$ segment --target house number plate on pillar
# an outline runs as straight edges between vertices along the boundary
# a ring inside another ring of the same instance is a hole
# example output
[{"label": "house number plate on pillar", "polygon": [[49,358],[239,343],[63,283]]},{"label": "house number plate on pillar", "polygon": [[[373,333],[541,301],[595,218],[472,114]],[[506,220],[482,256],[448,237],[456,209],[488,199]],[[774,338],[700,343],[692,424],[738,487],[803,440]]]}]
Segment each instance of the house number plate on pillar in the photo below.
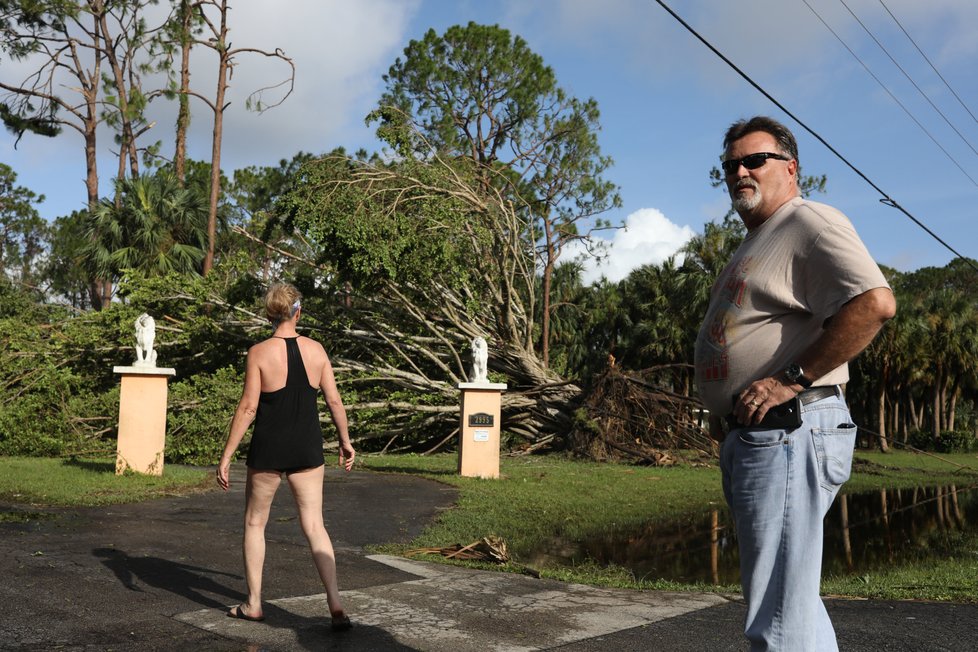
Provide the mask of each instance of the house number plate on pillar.
[{"label": "house number plate on pillar", "polygon": [[468,425],[471,427],[485,426],[492,427],[494,424],[494,417],[492,414],[484,413],[474,413],[469,415],[468,420]]}]

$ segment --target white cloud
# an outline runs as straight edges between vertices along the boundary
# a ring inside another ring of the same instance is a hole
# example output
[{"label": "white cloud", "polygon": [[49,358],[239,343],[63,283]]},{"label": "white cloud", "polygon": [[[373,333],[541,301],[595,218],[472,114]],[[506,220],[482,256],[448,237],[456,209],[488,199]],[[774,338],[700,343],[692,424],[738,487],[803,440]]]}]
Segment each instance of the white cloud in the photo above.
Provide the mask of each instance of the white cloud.
[{"label": "white cloud", "polygon": [[[364,116],[374,107],[382,91],[382,75],[406,43],[405,32],[420,3],[395,0],[374,0],[351,3],[294,0],[276,5],[275,12],[289,17],[285,20],[269,20],[269,7],[261,3],[242,3],[231,16],[231,47],[258,47],[269,51],[279,48],[295,62],[295,89],[284,103],[262,114],[244,110],[244,102],[250,92],[282,81],[289,71],[286,64],[254,54],[239,55],[228,95],[233,103],[225,118],[224,148],[230,168],[256,163],[267,164],[302,150],[319,153],[341,145],[352,147],[369,138],[369,129],[363,125]],[[197,147],[190,155],[209,161],[211,114],[200,106],[196,106],[192,134]],[[195,80],[205,89],[213,87],[215,61],[201,53],[200,74]],[[274,89],[265,95],[267,102],[277,98]]]},{"label": "white cloud", "polygon": [[613,282],[622,281],[633,269],[648,264],[659,264],[677,252],[695,233],[691,227],[678,225],[670,221],[660,210],[653,208],[642,208],[632,213],[626,218],[624,227],[615,231],[611,239],[593,238],[607,246],[607,254],[600,263],[592,257],[585,256],[583,248],[575,243],[564,250],[564,256],[569,260],[582,256],[584,267],[582,279],[585,284],[590,284],[604,277]]},{"label": "white cloud", "polygon": [[[290,72],[286,64],[253,52],[237,55],[226,98],[230,105],[224,116],[222,166],[226,172],[250,165],[271,165],[302,150],[318,154],[342,145],[351,150],[373,143],[372,129],[365,126],[362,119],[375,106],[383,89],[382,75],[407,43],[407,32],[421,5],[420,0],[362,0],[355,2],[308,0],[283,0],[273,5],[258,2],[236,3],[228,18],[230,47],[269,50],[279,48],[295,62],[295,89],[283,104],[262,114],[245,110],[245,100],[251,92],[281,82]],[[41,210],[49,219],[85,205],[83,141],[70,129],[53,140],[27,134],[16,151],[13,147],[14,137],[0,129],[0,157],[19,173],[18,183],[50,197]],[[188,137],[188,155],[194,159],[210,161],[213,113],[201,100],[191,99],[192,120]],[[177,103],[158,100],[151,104],[147,115],[156,125],[143,138],[142,145],[161,140],[163,156],[172,156]],[[216,54],[200,46],[191,53],[191,86],[203,96],[213,98],[216,85]],[[117,165],[112,133],[103,127],[99,132],[98,159],[102,195],[108,193]],[[2,56],[2,80],[18,84],[37,66],[37,60],[12,61]],[[57,77],[56,87],[73,101],[71,78]],[[146,20],[157,25],[169,7],[159,6]],[[146,90],[162,84],[162,78],[149,76],[144,81]],[[271,89],[263,98],[270,103],[282,95]]]}]

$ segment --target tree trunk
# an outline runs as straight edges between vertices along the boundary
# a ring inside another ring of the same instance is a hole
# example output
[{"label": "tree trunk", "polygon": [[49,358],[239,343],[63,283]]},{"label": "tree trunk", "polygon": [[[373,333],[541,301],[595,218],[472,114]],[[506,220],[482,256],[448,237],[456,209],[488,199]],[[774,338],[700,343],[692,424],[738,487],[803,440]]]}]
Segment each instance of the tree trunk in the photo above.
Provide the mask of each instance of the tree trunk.
[{"label": "tree trunk", "polygon": [[954,430],[954,414],[958,406],[958,396],[961,392],[961,387],[955,387],[951,394],[951,403],[948,407],[947,414],[947,430]]},{"label": "tree trunk", "polygon": [[911,430],[912,418],[912,402],[911,404],[908,399],[903,402],[902,409],[902,441],[905,445],[908,443]]},{"label": "tree trunk", "polygon": [[843,546],[847,567],[849,571],[853,570],[854,566],[850,532],[850,526],[848,512],[848,498],[846,494],[840,494],[838,498],[840,507],[840,515],[843,539]]},{"label": "tree trunk", "polygon": [[893,430],[895,434],[895,441],[906,442],[906,409],[902,393],[896,395],[895,401],[891,410],[891,419]]},{"label": "tree trunk", "polygon": [[180,91],[178,97],[179,106],[176,127],[176,137],[174,157],[174,167],[175,175],[181,187],[185,185],[186,146],[186,140],[191,117],[190,112],[190,98],[188,93],[190,89],[190,72],[189,68],[190,54],[192,46],[191,27],[192,12],[189,0],[181,0],[180,10],[181,28],[181,48]]},{"label": "tree trunk", "polygon": [[553,271],[556,261],[555,239],[554,226],[548,214],[542,220],[544,231],[544,237],[545,243],[543,251],[541,288],[541,356],[544,366],[549,366],[550,321],[552,277]]},{"label": "tree trunk", "polygon": [[895,443],[900,442],[902,436],[901,419],[902,421],[903,406],[899,392],[894,392],[890,408],[888,420],[889,424],[889,431],[892,435],[891,439]]},{"label": "tree trunk", "polygon": [[548,252],[548,259],[545,263],[542,276],[541,317],[541,357],[544,365],[549,366],[550,312],[551,305],[550,296],[553,266],[552,259]]},{"label": "tree trunk", "polygon": [[[96,49],[91,73],[85,81],[83,93],[86,105],[82,125],[85,147],[87,208],[90,215],[97,208],[99,200],[99,179],[97,161],[97,129],[99,120],[97,103],[101,76],[101,65],[102,53],[100,49]],[[98,311],[110,305],[112,293],[112,279],[93,278],[89,284],[89,289],[92,307]],[[96,35],[101,34],[99,17],[95,15],[93,27]]]},{"label": "tree trunk", "polygon": [[[120,121],[119,127],[120,141],[118,179],[124,179],[126,163],[128,163],[130,178],[137,178],[139,173],[135,137],[132,126],[132,117],[129,104],[129,92],[131,84],[127,82],[124,68],[129,68],[130,80],[133,80],[130,57],[131,53],[124,53],[125,63],[119,59],[116,41],[109,36],[106,15],[102,10],[102,2],[90,2],[93,11],[98,11],[103,47],[116,87],[119,117]],[[123,40],[121,34],[119,40]]]},{"label": "tree trunk", "polygon": [[220,37],[218,46],[219,60],[219,67],[217,79],[217,90],[214,105],[214,122],[212,142],[211,178],[208,218],[208,248],[203,265],[202,274],[206,275],[212,270],[215,254],[216,229],[218,201],[220,193],[220,166],[223,120],[223,113],[225,109],[224,99],[228,85],[229,55],[229,50],[227,42],[227,0],[222,0],[221,5],[221,18]]},{"label": "tree trunk", "polygon": [[[97,167],[96,146],[96,119],[91,120],[91,131],[87,130],[88,124],[86,124],[85,143],[86,166],[87,170],[86,180],[87,206],[90,215],[97,208],[99,197],[99,183]],[[98,310],[108,306],[111,299],[111,282],[104,279],[97,278],[90,280],[89,289],[92,307]],[[108,282],[110,291],[106,295],[105,286]],[[92,117],[94,116],[94,106],[90,108]]]},{"label": "tree trunk", "polygon": [[[889,446],[886,437],[886,412],[885,408],[886,398],[885,383],[881,382],[878,389],[878,424],[879,432],[878,443],[881,452],[885,453],[889,451]],[[885,373],[882,375],[885,377]]]},{"label": "tree trunk", "polygon": [[950,380],[950,373],[946,372],[942,376],[942,381],[939,386],[939,398],[941,409],[941,413],[940,426],[942,431],[948,430],[948,419],[949,403],[948,399]]},{"label": "tree trunk", "polygon": [[[126,154],[127,148],[124,143],[120,148],[117,164],[117,172],[116,179],[121,180],[125,178],[125,172],[127,159]],[[118,196],[116,202],[117,208],[119,205]]]},{"label": "tree trunk", "polygon": [[921,424],[920,418],[918,416],[918,412],[911,388],[907,390],[908,411],[909,425],[910,429],[919,429]]}]

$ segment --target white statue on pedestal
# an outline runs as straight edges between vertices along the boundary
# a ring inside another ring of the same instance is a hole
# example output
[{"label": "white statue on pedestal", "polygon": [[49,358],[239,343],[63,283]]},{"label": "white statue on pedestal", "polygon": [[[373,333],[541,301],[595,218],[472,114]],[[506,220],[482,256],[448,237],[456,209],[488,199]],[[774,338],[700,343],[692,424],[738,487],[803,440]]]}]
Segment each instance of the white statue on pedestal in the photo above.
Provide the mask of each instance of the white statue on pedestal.
[{"label": "white statue on pedestal", "polygon": [[136,358],[135,366],[156,367],[156,362],[157,354],[154,349],[155,333],[155,321],[150,315],[143,313],[137,319],[135,323],[136,351]]},{"label": "white statue on pedestal", "polygon": [[472,342],[473,366],[473,375],[472,382],[488,382],[488,349],[486,341],[483,337],[476,337]]}]

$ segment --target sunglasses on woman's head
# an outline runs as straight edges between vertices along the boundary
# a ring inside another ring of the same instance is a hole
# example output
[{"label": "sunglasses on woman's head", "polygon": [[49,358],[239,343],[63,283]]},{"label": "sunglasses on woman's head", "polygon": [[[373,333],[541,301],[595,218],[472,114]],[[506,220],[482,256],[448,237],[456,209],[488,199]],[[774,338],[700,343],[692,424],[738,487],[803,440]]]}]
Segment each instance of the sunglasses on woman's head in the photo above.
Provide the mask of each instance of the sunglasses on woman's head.
[{"label": "sunglasses on woman's head", "polygon": [[743,165],[746,169],[751,170],[756,169],[764,165],[768,159],[784,160],[786,161],[791,159],[781,154],[765,152],[761,152],[748,155],[742,158],[725,160],[721,162],[721,167],[726,175],[732,175]]}]

